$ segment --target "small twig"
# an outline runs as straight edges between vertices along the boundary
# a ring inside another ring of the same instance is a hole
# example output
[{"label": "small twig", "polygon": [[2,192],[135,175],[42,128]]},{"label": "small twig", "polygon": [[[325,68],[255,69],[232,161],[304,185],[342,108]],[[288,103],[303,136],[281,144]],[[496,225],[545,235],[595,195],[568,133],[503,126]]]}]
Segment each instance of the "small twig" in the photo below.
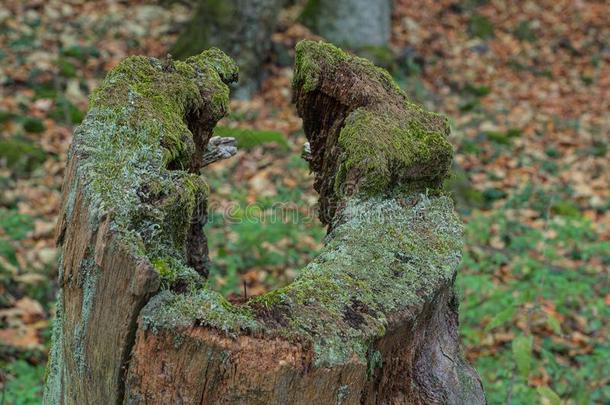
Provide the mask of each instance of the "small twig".
[{"label": "small twig", "polygon": [[247,292],[247,287],[245,279],[243,282],[243,287],[244,299],[246,300],[248,299]]}]

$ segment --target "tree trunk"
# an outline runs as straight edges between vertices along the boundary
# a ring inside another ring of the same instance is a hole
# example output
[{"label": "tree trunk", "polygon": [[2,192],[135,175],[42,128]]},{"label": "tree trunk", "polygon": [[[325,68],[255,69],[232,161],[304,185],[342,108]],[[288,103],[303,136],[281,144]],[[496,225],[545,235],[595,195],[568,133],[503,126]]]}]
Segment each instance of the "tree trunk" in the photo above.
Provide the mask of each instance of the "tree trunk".
[{"label": "tree trunk", "polygon": [[309,0],[301,16],[302,22],[315,32],[331,42],[354,49],[359,49],[367,47],[384,47],[388,45],[391,32],[391,8],[392,4],[390,0]]},{"label": "tree trunk", "polygon": [[438,189],[451,163],[452,149],[446,140],[447,120],[409,103],[386,72],[327,44],[306,41],[298,44],[294,83],[295,99],[311,148],[310,163],[320,197],[320,218],[330,229],[323,249],[292,284],[234,306],[205,285],[206,267],[192,266],[193,248],[203,264],[201,223],[205,218],[207,187],[198,173],[215,123],[227,112],[227,84],[235,77],[236,65],[216,49],[179,63],[132,56],[115,68],[93,96],[91,109],[74,138],[65,182],[58,238],[62,253],[60,273],[61,289],[45,392],[46,404],[142,403],[227,404],[485,404],[480,378],[461,356],[457,331],[458,305],[453,287],[462,245],[462,228],[449,199]]},{"label": "tree trunk", "polygon": [[187,57],[198,53],[210,47],[217,47],[227,52],[238,63],[240,80],[235,89],[235,96],[240,99],[249,98],[258,90],[260,84],[262,67],[269,54],[271,47],[271,37],[276,27],[278,17],[285,0],[198,0],[193,17],[171,50],[172,55],[179,58]]}]

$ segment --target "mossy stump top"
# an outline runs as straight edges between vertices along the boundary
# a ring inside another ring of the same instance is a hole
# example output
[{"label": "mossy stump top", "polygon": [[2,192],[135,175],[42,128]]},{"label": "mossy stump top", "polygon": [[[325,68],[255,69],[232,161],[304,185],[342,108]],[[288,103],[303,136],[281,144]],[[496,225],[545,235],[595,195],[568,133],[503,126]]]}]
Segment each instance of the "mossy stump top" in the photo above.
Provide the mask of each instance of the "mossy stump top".
[{"label": "mossy stump top", "polygon": [[306,134],[310,143],[312,156],[311,167],[316,175],[315,188],[321,195],[322,212],[321,220],[328,225],[332,220],[335,207],[339,200],[354,194],[373,196],[391,195],[439,188],[451,165],[453,150],[447,139],[449,128],[447,119],[440,115],[425,111],[422,107],[411,102],[387,72],[365,59],[350,55],[328,43],[301,40],[296,49],[296,65],[293,82],[297,110],[303,119]]}]

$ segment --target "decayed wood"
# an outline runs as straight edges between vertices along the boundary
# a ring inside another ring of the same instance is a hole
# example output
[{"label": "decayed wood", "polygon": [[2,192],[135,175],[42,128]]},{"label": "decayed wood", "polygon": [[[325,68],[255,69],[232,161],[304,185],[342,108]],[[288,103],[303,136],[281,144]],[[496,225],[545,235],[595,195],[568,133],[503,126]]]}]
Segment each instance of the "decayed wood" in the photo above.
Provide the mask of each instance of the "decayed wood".
[{"label": "decayed wood", "polygon": [[[148,113],[147,94],[139,83],[122,88],[116,78],[131,81],[143,76],[134,69],[149,71],[155,92],[180,82],[164,105],[170,111],[159,127],[112,127],[116,135],[109,138],[110,152],[92,148],[86,134],[76,135],[67,176],[59,239],[63,254],[62,287],[45,398],[47,403],[313,404],[485,404],[480,379],[461,354],[457,332],[458,306],[453,287],[462,244],[461,224],[439,187],[451,161],[451,147],[445,139],[449,129],[445,120],[410,103],[386,73],[327,44],[306,41],[298,45],[294,82],[295,100],[311,148],[307,156],[320,197],[321,219],[330,227],[324,248],[290,285],[234,306],[205,285],[207,249],[200,225],[205,221],[206,188],[198,174],[211,134],[210,125],[226,113],[226,103],[214,104],[234,75],[233,65],[215,50],[185,63],[174,62],[168,67],[149,59],[127,62],[106,80],[99,95],[121,95],[120,103],[133,109],[117,111],[114,99],[100,103],[113,112],[104,116],[95,104],[85,121],[84,132],[98,128],[97,120],[113,120],[136,111],[140,118]],[[116,183],[135,186],[135,198],[114,198],[97,178],[112,175],[114,166],[100,163],[126,143],[133,150]],[[143,132],[160,134],[158,140],[140,137]],[[205,132],[196,123],[206,121]]]}]

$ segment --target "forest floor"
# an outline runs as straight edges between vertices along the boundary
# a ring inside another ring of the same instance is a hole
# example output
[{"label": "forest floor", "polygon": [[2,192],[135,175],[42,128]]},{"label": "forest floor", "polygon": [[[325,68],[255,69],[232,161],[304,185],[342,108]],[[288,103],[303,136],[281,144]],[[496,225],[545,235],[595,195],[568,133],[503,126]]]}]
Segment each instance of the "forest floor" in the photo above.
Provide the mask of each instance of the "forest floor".
[{"label": "forest floor", "polygon": [[[415,8],[407,0],[397,0],[394,9],[391,53],[371,49],[369,55],[386,67],[414,100],[449,117],[456,154],[454,174],[447,186],[465,223],[466,247],[457,283],[461,298],[461,330],[466,354],[482,376],[489,403],[602,404],[610,398],[610,347],[610,45],[609,6],[607,2],[559,0],[530,1],[424,0]],[[114,65],[130,54],[164,57],[190,12],[181,4],[164,7],[136,0],[99,2],[23,0],[4,3],[0,9],[0,337],[0,404],[39,403],[56,292],[56,250],[53,236],[66,157],[73,130],[87,110],[87,96]],[[291,101],[292,49],[299,39],[313,36],[286,12],[274,37],[274,50],[265,69],[267,76],[260,93],[248,101],[233,102],[231,115],[222,121],[218,134],[238,134],[241,150],[233,159],[213,164],[206,173],[214,197],[208,231],[213,265],[211,284],[225,293],[255,295],[289,282],[320,247],[324,232],[312,209],[317,199],[306,163],[299,156],[305,137]],[[291,212],[290,221],[276,213]]]}]

